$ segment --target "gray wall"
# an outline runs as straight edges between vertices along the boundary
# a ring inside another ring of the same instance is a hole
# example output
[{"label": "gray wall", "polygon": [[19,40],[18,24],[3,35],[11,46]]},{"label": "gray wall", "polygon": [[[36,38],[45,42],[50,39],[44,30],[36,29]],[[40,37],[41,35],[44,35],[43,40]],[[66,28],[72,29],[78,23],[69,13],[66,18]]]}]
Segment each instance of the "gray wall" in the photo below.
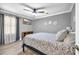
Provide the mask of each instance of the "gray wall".
[{"label": "gray wall", "polygon": [[71,23],[72,31],[75,32],[75,4],[71,12]]},{"label": "gray wall", "polygon": [[[71,13],[64,13],[66,14],[55,15],[57,16],[52,16],[40,19],[34,20],[32,23],[32,28],[34,32],[51,32],[56,33],[60,30],[66,28],[66,27],[71,25]],[[53,23],[49,24],[51,20],[51,22]],[[46,23],[47,23],[47,24],[46,25]]]},{"label": "gray wall", "polygon": [[23,18],[20,18],[19,21],[19,27],[20,37],[21,39],[21,33],[24,32],[28,31],[32,31],[32,26],[31,25],[23,24]]}]

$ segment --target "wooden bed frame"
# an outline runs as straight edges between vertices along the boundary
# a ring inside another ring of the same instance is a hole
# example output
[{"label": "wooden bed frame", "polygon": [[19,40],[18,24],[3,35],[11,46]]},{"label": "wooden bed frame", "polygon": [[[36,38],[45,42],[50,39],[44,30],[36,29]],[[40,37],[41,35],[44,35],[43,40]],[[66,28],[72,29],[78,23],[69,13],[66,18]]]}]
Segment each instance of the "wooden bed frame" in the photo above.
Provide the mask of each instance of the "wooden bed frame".
[{"label": "wooden bed frame", "polygon": [[[33,51],[34,51],[41,55],[46,55],[46,54],[40,51],[35,48],[30,46],[23,43],[22,48],[23,48],[23,52],[25,52],[24,46],[25,47],[26,47],[32,50]],[[26,35],[30,34],[33,34],[33,31],[28,31],[30,32],[22,32],[22,40]]]},{"label": "wooden bed frame", "polygon": [[22,40],[26,35],[30,34],[33,34],[33,31],[27,31],[29,32],[25,31],[27,32],[22,32]]},{"label": "wooden bed frame", "polygon": [[46,55],[46,54],[33,47],[25,44],[22,45],[23,51],[24,53],[25,51],[24,47],[26,47],[35,52],[39,54],[40,55]]}]

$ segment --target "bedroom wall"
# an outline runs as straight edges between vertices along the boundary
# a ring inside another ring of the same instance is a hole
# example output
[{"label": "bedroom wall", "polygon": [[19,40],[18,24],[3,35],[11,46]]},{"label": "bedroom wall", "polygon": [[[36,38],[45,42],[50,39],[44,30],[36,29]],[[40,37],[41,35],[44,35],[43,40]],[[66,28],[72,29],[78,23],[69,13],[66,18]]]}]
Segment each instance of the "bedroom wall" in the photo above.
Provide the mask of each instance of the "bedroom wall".
[{"label": "bedroom wall", "polygon": [[71,22],[71,13],[64,13],[66,14],[55,15],[57,16],[52,16],[48,17],[35,20],[32,22],[32,27],[34,32],[50,32],[57,33],[58,31],[63,29],[66,28],[66,27],[72,25],[70,24]]},{"label": "bedroom wall", "polygon": [[71,13],[71,23],[72,31],[75,32],[75,5],[74,5],[72,10]]},{"label": "bedroom wall", "polygon": [[32,31],[32,26],[31,25],[23,24],[23,19],[21,17],[19,20],[19,28],[20,36],[21,38],[21,33],[27,31]]}]

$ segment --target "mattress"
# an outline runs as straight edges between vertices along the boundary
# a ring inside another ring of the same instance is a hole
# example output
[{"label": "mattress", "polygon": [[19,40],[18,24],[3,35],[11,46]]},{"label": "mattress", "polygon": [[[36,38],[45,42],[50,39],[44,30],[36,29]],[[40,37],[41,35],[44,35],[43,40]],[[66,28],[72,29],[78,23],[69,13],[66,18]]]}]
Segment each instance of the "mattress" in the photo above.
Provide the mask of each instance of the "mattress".
[{"label": "mattress", "polygon": [[56,34],[52,33],[34,33],[36,34],[31,34],[26,36],[24,39],[29,38],[33,38],[37,40],[43,40],[53,43],[51,42],[56,41]]},{"label": "mattress", "polygon": [[[70,45],[66,44],[64,42],[58,42],[56,41],[56,38],[54,34],[53,35],[51,34],[51,35],[49,33],[42,33],[42,35],[44,35],[43,37],[42,36],[40,38],[38,38],[39,37],[39,34],[41,35],[40,33],[37,34],[37,33],[36,34],[33,34],[33,35],[31,34],[30,36],[29,35],[27,36],[23,39],[23,42],[24,44],[31,46],[35,48],[38,50],[46,54],[48,54],[48,55],[74,55],[75,53],[74,45],[73,44],[70,44]],[[48,39],[46,38],[48,36],[48,37],[51,37],[51,38],[49,38]],[[36,37],[35,35],[37,35]],[[33,37],[34,35],[35,37]],[[53,36],[52,38],[51,36]],[[46,35],[48,35],[46,36]],[[45,36],[45,38],[44,37]],[[45,34],[45,35],[44,34]],[[51,42],[52,41],[52,42]]]}]

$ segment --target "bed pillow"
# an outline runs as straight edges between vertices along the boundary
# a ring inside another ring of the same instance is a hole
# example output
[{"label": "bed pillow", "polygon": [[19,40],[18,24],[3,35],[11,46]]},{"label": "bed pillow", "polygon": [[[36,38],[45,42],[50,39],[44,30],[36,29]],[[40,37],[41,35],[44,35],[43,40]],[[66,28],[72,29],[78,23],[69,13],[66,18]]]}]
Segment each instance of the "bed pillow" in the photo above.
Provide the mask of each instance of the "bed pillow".
[{"label": "bed pillow", "polygon": [[63,42],[67,35],[67,30],[64,29],[64,30],[59,31],[56,35],[56,40],[62,42]]},{"label": "bed pillow", "polygon": [[71,33],[70,32],[64,40],[64,43],[69,44],[75,44],[75,34]]}]

